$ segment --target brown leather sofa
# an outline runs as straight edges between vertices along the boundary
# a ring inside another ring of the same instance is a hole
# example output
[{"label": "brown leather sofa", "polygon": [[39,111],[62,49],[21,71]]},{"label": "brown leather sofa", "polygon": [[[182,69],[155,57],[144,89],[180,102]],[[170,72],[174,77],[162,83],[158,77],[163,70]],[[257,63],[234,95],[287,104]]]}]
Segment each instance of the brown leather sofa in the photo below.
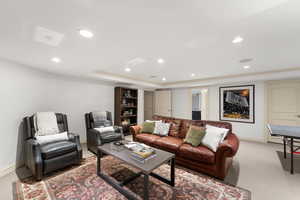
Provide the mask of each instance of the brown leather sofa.
[{"label": "brown leather sofa", "polygon": [[[239,140],[236,135],[232,133],[232,127],[230,123],[226,122],[213,121],[195,120],[189,120],[166,117],[158,116],[154,116],[154,120],[162,120],[171,123],[175,123],[179,125],[177,136],[170,132],[168,136],[161,137],[157,135],[146,133],[141,133],[141,126],[139,125],[129,127],[133,137],[133,140],[147,144],[147,145],[174,153],[176,156],[176,163],[188,168],[207,174],[220,179],[224,179],[232,163],[233,156],[235,155],[239,147]],[[203,126],[207,124],[219,127],[226,128],[230,130],[227,136],[224,141],[220,144],[216,152],[211,151],[211,150],[204,146],[193,147],[190,144],[184,143],[183,139],[184,139],[190,125]]]}]

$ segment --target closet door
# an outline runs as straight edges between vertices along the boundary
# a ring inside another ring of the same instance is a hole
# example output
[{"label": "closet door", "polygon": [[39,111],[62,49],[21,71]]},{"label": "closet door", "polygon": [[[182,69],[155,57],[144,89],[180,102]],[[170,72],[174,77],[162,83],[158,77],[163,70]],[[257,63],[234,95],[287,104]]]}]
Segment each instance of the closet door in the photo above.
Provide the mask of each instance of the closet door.
[{"label": "closet door", "polygon": [[171,90],[161,90],[159,91],[155,91],[155,114],[158,115],[164,116],[171,117],[172,113],[171,106],[172,108],[171,99]]},{"label": "closet door", "polygon": [[[300,126],[300,81],[272,81],[267,84],[268,90],[268,123],[278,125],[283,125]],[[273,137],[269,135],[268,140],[272,142],[281,142],[278,137]]]}]

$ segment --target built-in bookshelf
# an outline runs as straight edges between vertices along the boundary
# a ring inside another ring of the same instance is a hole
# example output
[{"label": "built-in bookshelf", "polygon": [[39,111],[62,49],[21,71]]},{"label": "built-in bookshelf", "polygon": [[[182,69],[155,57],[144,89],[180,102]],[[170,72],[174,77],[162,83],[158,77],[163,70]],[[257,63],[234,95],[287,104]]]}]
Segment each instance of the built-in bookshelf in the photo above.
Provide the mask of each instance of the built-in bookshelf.
[{"label": "built-in bookshelf", "polygon": [[129,127],[137,124],[138,103],[138,90],[136,89],[119,87],[115,87],[115,116],[114,114],[115,121],[115,125],[122,126],[123,128],[124,134],[127,135],[129,134]]}]

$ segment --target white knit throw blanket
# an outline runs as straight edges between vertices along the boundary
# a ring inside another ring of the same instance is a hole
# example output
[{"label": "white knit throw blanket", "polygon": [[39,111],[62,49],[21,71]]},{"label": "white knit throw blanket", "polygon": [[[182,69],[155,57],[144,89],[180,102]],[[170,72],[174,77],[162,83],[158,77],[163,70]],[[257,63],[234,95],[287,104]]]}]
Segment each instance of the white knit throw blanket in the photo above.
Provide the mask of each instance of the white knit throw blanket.
[{"label": "white knit throw blanket", "polygon": [[43,135],[50,135],[59,133],[58,125],[57,124],[57,120],[56,116],[54,112],[37,112],[34,117],[35,123],[36,135],[42,136]]}]

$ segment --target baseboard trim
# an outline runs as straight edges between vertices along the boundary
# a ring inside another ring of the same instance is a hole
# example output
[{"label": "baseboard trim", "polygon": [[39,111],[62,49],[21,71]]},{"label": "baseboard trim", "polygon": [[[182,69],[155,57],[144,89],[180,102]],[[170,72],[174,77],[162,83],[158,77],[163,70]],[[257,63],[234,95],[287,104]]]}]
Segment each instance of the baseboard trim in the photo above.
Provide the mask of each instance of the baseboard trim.
[{"label": "baseboard trim", "polygon": [[255,139],[247,138],[239,137],[239,138],[241,141],[250,142],[264,143],[265,144],[268,142],[264,140]]},{"label": "baseboard trim", "polygon": [[2,177],[14,171],[15,169],[15,164],[12,164],[12,165],[6,168],[0,170],[0,177]]}]

